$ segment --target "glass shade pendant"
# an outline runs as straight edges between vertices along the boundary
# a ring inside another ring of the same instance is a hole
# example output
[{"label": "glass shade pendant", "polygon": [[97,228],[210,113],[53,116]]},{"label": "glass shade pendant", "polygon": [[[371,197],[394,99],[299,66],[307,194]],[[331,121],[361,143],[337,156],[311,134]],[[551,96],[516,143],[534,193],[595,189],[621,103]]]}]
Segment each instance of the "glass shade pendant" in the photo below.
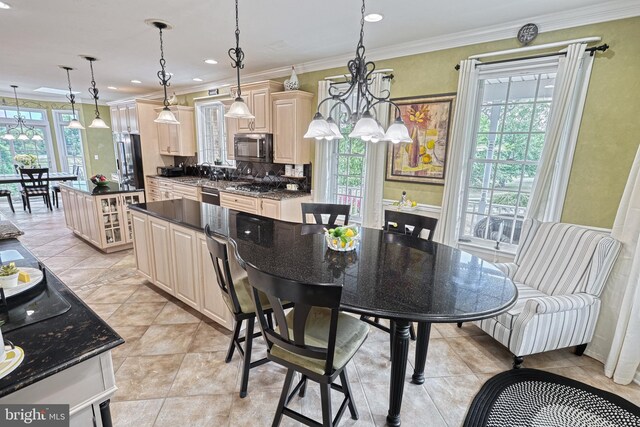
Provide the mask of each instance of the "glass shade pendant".
[{"label": "glass shade pendant", "polygon": [[235,3],[236,28],[235,33],[236,43],[236,47],[229,49],[228,54],[232,61],[232,68],[236,68],[237,80],[237,92],[236,97],[228,112],[225,113],[225,117],[241,119],[253,119],[255,118],[241,96],[241,91],[240,70],[244,68],[243,59],[244,61],[244,53],[239,44],[239,38],[240,34],[239,25],[239,15],[238,0],[236,0]]},{"label": "glass shade pendant", "polygon": [[91,128],[108,129],[109,127],[100,116],[98,105],[99,95],[99,91],[96,85],[95,79],[94,77],[93,62],[97,60],[96,58],[87,56],[82,57],[88,61],[89,61],[91,73],[91,86],[88,90],[94,101],[95,107],[95,118],[89,126]]},{"label": "glass shade pendant", "polygon": [[13,140],[15,140],[15,138],[12,134],[8,133],[6,134],[2,137],[3,139],[8,141]]},{"label": "glass shade pendant", "polygon": [[372,115],[367,110],[357,122],[351,133],[349,134],[349,138],[359,138],[365,141],[370,141],[372,137],[373,137],[379,133],[379,126],[375,119],[373,119]]},{"label": "glass shade pendant", "polygon": [[333,134],[333,137],[325,136],[326,141],[327,140],[340,140],[344,138],[337,124],[332,117],[329,117],[326,122],[329,126],[329,128]]},{"label": "glass shade pendant", "polygon": [[309,125],[308,129],[303,138],[315,138],[316,140],[320,140],[329,137],[333,138],[334,135],[327,120],[318,112],[317,112]]},{"label": "glass shade pendant", "polygon": [[385,140],[385,133],[383,128],[380,123],[376,121],[378,128],[377,132],[373,135],[371,136],[370,141],[373,143],[377,143],[377,142]]},{"label": "glass shade pendant", "polygon": [[73,68],[65,66],[59,66],[66,71],[67,75],[68,83],[69,95],[66,96],[70,103],[72,108],[72,112],[73,118],[66,127],[72,129],[85,129],[84,127],[76,117],[75,108],[75,95],[72,90],[70,79],[70,72]]},{"label": "glass shade pendant", "polygon": [[163,108],[154,122],[166,124],[181,124],[176,118],[174,114],[169,108],[167,89],[170,85],[171,74],[166,72],[166,62],[164,58],[163,41],[163,29],[170,29],[167,23],[158,21],[150,22],[150,24],[154,26],[159,30],[160,48],[161,57],[159,61],[162,69],[156,74],[160,80],[160,85],[163,86],[164,93]]},{"label": "glass shade pendant", "polygon": [[389,127],[385,135],[385,140],[390,141],[395,144],[402,142],[412,142],[409,132],[406,126],[400,117],[397,117],[393,124]]},{"label": "glass shade pendant", "polygon": [[30,139],[25,133],[20,133],[17,138],[18,140],[22,141],[26,141]]},{"label": "glass shade pendant", "polygon": [[[17,139],[10,131],[19,130],[17,140],[24,141],[31,139],[35,140],[36,132],[35,127],[26,124],[20,112],[20,107],[17,95],[17,90],[18,86],[12,84],[11,86],[14,92],[14,96],[16,108],[16,115],[15,117],[17,121],[16,125],[7,125],[6,129],[6,133],[1,138],[8,141]],[[30,138],[29,139],[28,132],[34,133],[34,137]],[[42,140],[41,136],[39,140]]]},{"label": "glass shade pendant", "polygon": [[174,114],[169,108],[165,106],[161,111],[158,116],[158,117],[153,121],[157,123],[170,124],[180,124],[180,123],[176,118]]},{"label": "glass shade pendant", "polygon": [[105,129],[109,129],[109,127],[105,122],[104,120],[99,117],[95,118],[94,118],[92,122],[89,126],[91,128]]},{"label": "glass shade pendant", "polygon": [[43,137],[38,134],[34,134],[31,139],[33,141],[43,141]]},{"label": "glass shade pendant", "polygon": [[225,113],[225,117],[243,119],[251,119],[255,118],[244,101],[242,97],[237,97],[229,109],[227,113]]}]

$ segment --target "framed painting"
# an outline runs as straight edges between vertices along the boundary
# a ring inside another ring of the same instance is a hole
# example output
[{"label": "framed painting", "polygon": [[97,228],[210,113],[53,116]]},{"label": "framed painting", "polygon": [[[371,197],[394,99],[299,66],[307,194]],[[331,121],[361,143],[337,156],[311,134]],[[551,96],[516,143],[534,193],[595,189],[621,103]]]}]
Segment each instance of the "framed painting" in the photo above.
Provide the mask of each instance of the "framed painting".
[{"label": "framed painting", "polygon": [[[412,142],[394,144],[388,143],[387,169],[386,180],[426,183],[443,185],[444,181],[446,165],[446,159],[450,137],[450,131],[455,103],[455,94],[444,94],[392,99],[399,106],[402,119],[409,131]],[[395,109],[391,108],[391,123],[395,118]]]}]

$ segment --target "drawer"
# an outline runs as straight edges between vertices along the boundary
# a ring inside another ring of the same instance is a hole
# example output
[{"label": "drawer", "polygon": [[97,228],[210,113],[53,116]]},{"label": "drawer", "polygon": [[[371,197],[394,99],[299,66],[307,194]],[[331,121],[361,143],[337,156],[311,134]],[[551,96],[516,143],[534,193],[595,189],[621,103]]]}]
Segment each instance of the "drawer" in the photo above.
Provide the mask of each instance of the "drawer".
[{"label": "drawer", "polygon": [[221,206],[231,209],[255,214],[259,214],[259,201],[260,199],[253,197],[239,195],[222,192],[220,192],[220,200]]}]

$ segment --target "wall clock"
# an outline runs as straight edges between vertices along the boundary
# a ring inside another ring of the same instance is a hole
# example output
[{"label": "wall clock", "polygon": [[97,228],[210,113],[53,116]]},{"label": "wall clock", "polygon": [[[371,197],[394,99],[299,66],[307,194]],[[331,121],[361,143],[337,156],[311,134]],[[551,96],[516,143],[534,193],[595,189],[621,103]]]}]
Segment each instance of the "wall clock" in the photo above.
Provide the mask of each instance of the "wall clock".
[{"label": "wall clock", "polygon": [[537,25],[532,23],[528,23],[521,27],[517,34],[517,38],[520,43],[525,46],[532,42],[536,38],[538,34],[538,29]]}]

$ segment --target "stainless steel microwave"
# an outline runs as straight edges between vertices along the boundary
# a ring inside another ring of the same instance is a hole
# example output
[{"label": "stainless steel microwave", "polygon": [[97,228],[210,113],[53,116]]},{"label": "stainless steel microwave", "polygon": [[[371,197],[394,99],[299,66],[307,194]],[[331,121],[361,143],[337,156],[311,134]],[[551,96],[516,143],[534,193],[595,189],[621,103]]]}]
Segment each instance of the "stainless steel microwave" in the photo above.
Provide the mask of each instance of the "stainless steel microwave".
[{"label": "stainless steel microwave", "polygon": [[273,134],[257,134],[251,133],[249,134],[236,134],[234,137],[234,153],[236,161],[247,161],[256,162],[273,163]]}]

